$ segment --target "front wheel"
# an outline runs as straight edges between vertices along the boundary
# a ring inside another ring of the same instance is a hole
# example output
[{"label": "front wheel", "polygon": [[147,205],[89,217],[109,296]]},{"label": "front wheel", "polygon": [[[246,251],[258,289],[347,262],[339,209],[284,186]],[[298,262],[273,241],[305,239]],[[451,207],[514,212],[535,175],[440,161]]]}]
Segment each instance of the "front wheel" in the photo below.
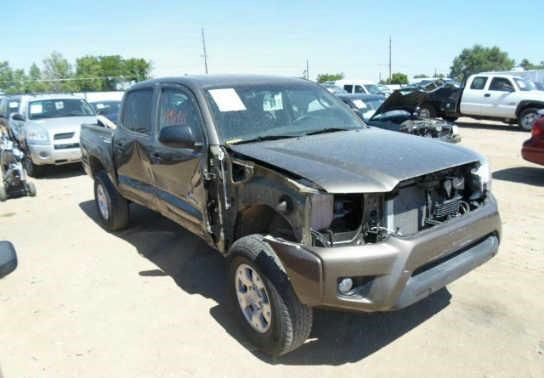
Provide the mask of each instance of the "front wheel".
[{"label": "front wheel", "polygon": [[261,235],[250,235],[237,240],[232,246],[230,252],[231,256],[229,265],[228,280],[229,295],[245,333],[253,345],[266,354],[273,356],[283,355],[301,346],[308,337],[312,328],[313,316],[312,309],[299,301],[290,283],[286,274],[281,268],[271,247],[263,239]]},{"label": "front wheel", "polygon": [[45,168],[44,166],[40,166],[33,163],[32,159],[29,157],[25,157],[23,160],[23,165],[26,172],[29,176],[36,178],[43,176]]},{"label": "front wheel", "polygon": [[100,171],[95,177],[94,185],[95,199],[95,203],[98,211],[98,215],[101,223],[108,231],[116,231],[125,228],[128,224],[129,212],[128,201],[122,197],[110,180],[105,171]]},{"label": "front wheel", "polygon": [[519,115],[518,119],[518,123],[521,128],[526,131],[531,131],[534,123],[538,118],[538,109],[536,108],[527,108],[522,111]]},{"label": "front wheel", "polygon": [[0,177],[0,202],[3,202],[7,200],[7,194],[4,183],[2,181],[2,177]]},{"label": "front wheel", "polygon": [[432,105],[428,104],[424,104],[420,106],[418,114],[419,114],[419,117],[425,119],[432,118],[436,117],[436,111]]},{"label": "front wheel", "polygon": [[25,190],[27,195],[33,197],[35,197],[37,193],[37,191],[34,183],[32,182],[27,182],[25,185]]}]

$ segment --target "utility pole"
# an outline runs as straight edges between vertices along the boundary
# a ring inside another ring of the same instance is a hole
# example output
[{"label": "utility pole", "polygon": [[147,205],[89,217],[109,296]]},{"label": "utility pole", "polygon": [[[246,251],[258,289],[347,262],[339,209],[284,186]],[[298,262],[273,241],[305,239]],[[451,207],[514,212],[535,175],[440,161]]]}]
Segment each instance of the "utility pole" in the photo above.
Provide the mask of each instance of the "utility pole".
[{"label": "utility pole", "polygon": [[203,56],[204,62],[204,66],[205,74],[208,74],[207,56],[206,47],[205,36],[204,32],[204,28],[201,28],[202,45],[203,53],[202,58]]},{"label": "utility pole", "polygon": [[309,69],[309,61],[310,60],[306,59],[306,78],[308,81],[310,76]]},{"label": "utility pole", "polygon": [[393,80],[392,79],[392,57],[391,40],[391,36],[389,36],[389,81]]}]

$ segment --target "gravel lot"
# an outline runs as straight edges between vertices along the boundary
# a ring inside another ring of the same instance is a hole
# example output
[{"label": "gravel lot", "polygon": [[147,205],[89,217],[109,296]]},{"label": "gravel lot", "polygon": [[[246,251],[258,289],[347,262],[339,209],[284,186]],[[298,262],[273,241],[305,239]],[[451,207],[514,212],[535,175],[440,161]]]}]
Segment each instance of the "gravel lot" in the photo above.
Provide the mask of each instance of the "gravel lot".
[{"label": "gravel lot", "polygon": [[54,169],[48,178],[37,180],[38,197],[13,200],[0,204],[0,239],[9,239],[17,246],[20,262],[18,270],[0,282],[0,363],[5,378],[64,377],[148,377],[221,376],[229,377],[306,376],[317,374],[322,377],[368,376],[377,377],[407,376],[440,377],[544,377],[544,168],[524,161],[520,156],[520,145],[529,135],[501,124],[461,122],[462,144],[478,150],[489,158],[494,172],[493,190],[498,198],[503,219],[504,240],[498,255],[488,263],[420,303],[399,312],[383,314],[351,314],[317,310],[312,337],[301,349],[273,361],[249,350],[225,304],[225,276],[223,259],[197,238],[158,215],[142,208],[135,208],[131,215],[132,227],[116,235],[106,233],[96,222],[91,180],[77,168]]}]

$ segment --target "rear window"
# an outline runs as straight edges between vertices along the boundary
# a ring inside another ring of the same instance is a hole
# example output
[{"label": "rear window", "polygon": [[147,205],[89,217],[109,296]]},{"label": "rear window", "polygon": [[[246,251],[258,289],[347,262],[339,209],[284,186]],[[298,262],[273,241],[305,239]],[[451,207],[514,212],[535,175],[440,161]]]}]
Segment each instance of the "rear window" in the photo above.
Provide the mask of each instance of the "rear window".
[{"label": "rear window", "polygon": [[135,132],[149,134],[151,129],[152,106],[153,94],[153,89],[145,89],[143,90],[139,90],[133,91],[127,94],[123,110],[123,120],[122,124],[125,128]]},{"label": "rear window", "polygon": [[480,90],[484,89],[485,86],[487,81],[487,77],[477,77],[472,81],[470,89]]}]

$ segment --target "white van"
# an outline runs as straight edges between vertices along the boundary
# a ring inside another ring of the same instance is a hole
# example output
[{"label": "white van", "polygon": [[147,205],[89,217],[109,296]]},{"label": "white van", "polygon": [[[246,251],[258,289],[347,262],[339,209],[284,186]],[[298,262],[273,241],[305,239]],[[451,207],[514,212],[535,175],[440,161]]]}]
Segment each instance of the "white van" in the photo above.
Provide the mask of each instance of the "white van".
[{"label": "white van", "polygon": [[347,92],[351,94],[362,94],[381,95],[385,95],[380,89],[376,83],[370,81],[358,80],[353,80],[343,79],[335,82],[335,86],[336,85],[342,88]]}]

